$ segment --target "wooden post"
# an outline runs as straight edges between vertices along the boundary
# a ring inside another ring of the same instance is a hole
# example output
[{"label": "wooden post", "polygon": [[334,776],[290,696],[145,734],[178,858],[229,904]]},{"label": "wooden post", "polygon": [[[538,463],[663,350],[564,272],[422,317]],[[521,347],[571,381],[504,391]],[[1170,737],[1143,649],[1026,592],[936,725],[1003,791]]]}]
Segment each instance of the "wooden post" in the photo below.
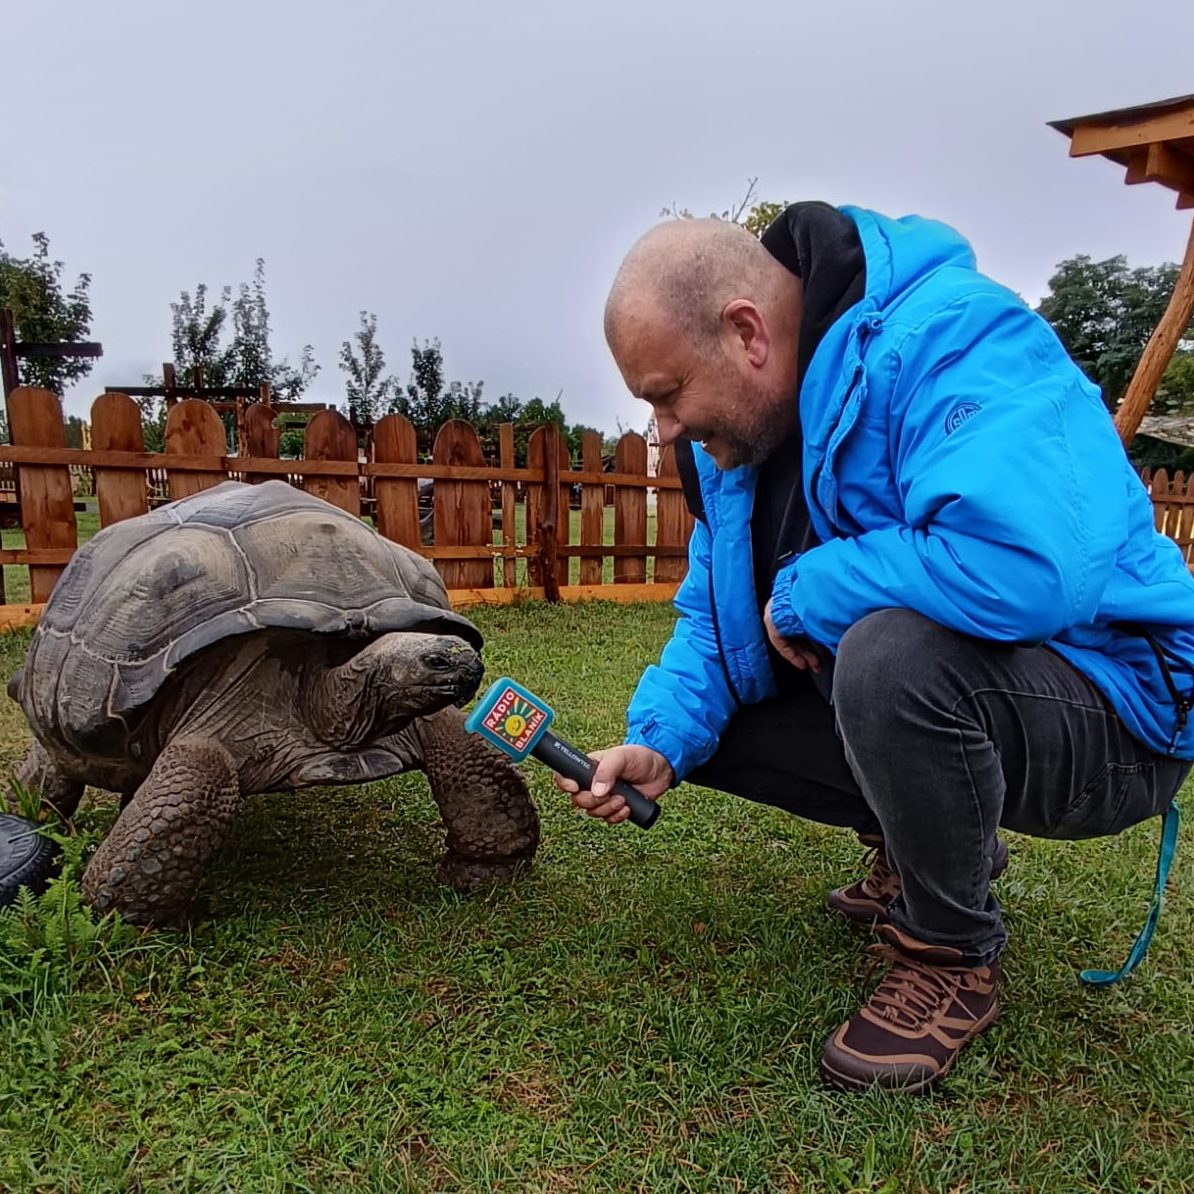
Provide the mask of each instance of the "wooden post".
[{"label": "wooden post", "polygon": [[16,349],[16,337],[13,313],[8,309],[0,309],[0,378],[2,378],[3,394],[6,404],[8,396],[19,384],[18,363]]},{"label": "wooden post", "polygon": [[[692,529],[693,519],[686,506],[682,490],[659,488],[656,497],[656,553],[653,578],[656,583],[676,583],[684,579],[687,569],[687,558],[684,554],[666,555],[658,553],[660,548],[683,548],[688,542]],[[673,447],[669,444],[661,450],[657,471],[658,478],[675,478],[679,475]]]},{"label": "wooden post", "polygon": [[[642,551],[614,556],[614,584],[634,583],[639,584],[646,582],[647,507],[645,486],[616,485],[615,494],[615,545],[625,548],[641,547]],[[647,478],[647,447],[643,436],[628,431],[618,441],[615,453],[615,469],[617,473],[638,475]]]},{"label": "wooden post", "polygon": [[1192,227],[1182,266],[1167,308],[1148,341],[1125,395],[1116,412],[1115,423],[1125,447],[1131,443],[1150,404],[1163,374],[1178,344],[1194,316],[1194,225]]},{"label": "wooden post", "polygon": [[[358,454],[356,434],[350,423],[336,410],[325,410],[316,415],[308,424],[304,436],[304,459],[314,461],[345,461],[357,466]],[[359,517],[361,492],[358,470],[355,466],[351,476],[305,476],[302,487],[305,491],[343,509],[355,517]]]},{"label": "wooden post", "polygon": [[[516,482],[503,480],[501,484],[502,543],[504,550],[516,545]],[[499,464],[502,469],[514,469],[515,463],[514,424],[504,423],[499,426]],[[511,589],[516,586],[516,558],[504,552],[502,567],[503,586]]]},{"label": "wooden post", "polygon": [[173,392],[176,386],[176,371],[175,366],[171,361],[162,364],[164,397],[167,411],[178,401]]},{"label": "wooden post", "polygon": [[[475,547],[484,549],[484,555],[477,558],[436,558],[435,562],[447,589],[494,588],[495,571],[491,549],[493,542],[492,510],[488,482],[484,480],[456,481],[440,477],[435,480],[434,507],[434,538],[436,547]],[[433,465],[485,468],[485,459],[476,432],[472,425],[461,420],[448,420],[439,429],[433,445]]]},{"label": "wooden post", "polygon": [[[140,409],[129,396],[116,392],[108,392],[96,399],[91,408],[94,448],[98,451],[127,451],[142,452],[144,448]],[[146,513],[148,509],[148,489],[145,470],[96,466],[94,471],[101,526],[106,527],[118,521]]]},{"label": "wooden post", "polygon": [[[560,581],[558,567],[557,547],[560,540],[559,527],[561,514],[560,486],[559,481],[562,441],[559,424],[553,421],[546,424],[544,442],[544,484],[543,513],[539,526],[541,549],[542,573],[545,599],[550,603],[558,603],[560,599]],[[567,518],[567,507],[565,503],[563,516]]]},{"label": "wooden post", "polygon": [[177,469],[169,464],[169,455],[208,457],[221,463],[226,453],[226,434],[221,420],[210,404],[199,399],[188,399],[175,403],[167,417],[165,443],[170,501],[176,501],[217,485],[226,479],[222,466],[217,470]]},{"label": "wooden post", "polygon": [[[77,532],[69,467],[65,465],[21,465],[17,471],[17,489],[27,549],[62,549],[72,551],[77,548]],[[60,401],[44,389],[18,387],[9,395],[10,433],[14,447],[65,448],[65,428]],[[46,602],[65,565],[31,565],[29,569],[31,601],[35,604]]]},{"label": "wooden post", "polygon": [[[389,478],[378,476],[374,480],[376,528],[383,537],[417,551],[422,546],[416,478]],[[418,464],[416,432],[411,422],[402,415],[392,414],[384,417],[376,424],[373,437],[373,459],[378,464]]]},{"label": "wooden post", "polygon": [[[584,546],[601,546],[604,541],[604,505],[605,487],[604,482],[590,483],[582,483],[580,534],[580,543]],[[602,437],[597,431],[584,431],[582,435],[582,472],[587,473],[602,474]],[[602,556],[581,556],[578,581],[582,585],[602,584],[604,560]]]}]

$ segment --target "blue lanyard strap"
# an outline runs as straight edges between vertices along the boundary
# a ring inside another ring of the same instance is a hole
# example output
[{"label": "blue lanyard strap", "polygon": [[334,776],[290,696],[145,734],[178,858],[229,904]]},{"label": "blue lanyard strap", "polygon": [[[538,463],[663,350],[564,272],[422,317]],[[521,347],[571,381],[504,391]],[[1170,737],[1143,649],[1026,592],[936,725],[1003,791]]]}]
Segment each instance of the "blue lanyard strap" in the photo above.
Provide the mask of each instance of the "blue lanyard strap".
[{"label": "blue lanyard strap", "polygon": [[1080,980],[1088,986],[1101,987],[1111,985],[1132,972],[1147,952],[1161,912],[1164,891],[1176,848],[1180,823],[1180,813],[1177,805],[1174,801],[1166,811],[1163,818],[1155,884],[1148,916],[1125,962],[1118,971],[1088,969],[1080,973]]}]

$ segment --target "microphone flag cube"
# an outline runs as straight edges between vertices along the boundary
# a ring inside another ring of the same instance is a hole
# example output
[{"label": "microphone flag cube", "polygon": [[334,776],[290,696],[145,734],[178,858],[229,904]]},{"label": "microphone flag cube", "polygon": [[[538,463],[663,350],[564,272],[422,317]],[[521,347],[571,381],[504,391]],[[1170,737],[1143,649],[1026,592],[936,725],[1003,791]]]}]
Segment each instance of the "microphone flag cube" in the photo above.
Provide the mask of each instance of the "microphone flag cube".
[{"label": "microphone flag cube", "polygon": [[555,714],[548,705],[512,679],[502,677],[489,687],[465,720],[466,731],[478,734],[516,761],[521,761],[529,755],[552,722]]}]

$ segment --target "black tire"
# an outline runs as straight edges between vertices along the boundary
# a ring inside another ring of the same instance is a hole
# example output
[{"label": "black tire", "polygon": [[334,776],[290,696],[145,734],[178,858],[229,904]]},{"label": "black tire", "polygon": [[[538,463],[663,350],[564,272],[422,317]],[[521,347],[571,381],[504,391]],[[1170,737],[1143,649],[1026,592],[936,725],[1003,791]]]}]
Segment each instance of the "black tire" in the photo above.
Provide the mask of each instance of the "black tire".
[{"label": "black tire", "polygon": [[13,903],[21,886],[28,886],[35,894],[43,891],[56,868],[56,843],[37,832],[38,824],[25,818],[0,812],[0,907]]}]

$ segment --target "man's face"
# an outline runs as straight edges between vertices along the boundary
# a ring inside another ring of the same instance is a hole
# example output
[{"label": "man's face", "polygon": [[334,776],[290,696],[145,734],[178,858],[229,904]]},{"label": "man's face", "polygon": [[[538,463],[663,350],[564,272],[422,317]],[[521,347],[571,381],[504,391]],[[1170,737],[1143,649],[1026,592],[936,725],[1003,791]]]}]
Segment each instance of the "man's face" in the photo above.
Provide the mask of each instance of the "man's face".
[{"label": "man's face", "polygon": [[661,447],[682,437],[701,444],[721,470],[761,463],[795,427],[794,362],[790,371],[774,360],[769,369],[752,364],[735,329],[728,326],[702,350],[689,336],[676,330],[655,306],[636,302],[621,318],[610,348],[629,390],[654,408]]}]

